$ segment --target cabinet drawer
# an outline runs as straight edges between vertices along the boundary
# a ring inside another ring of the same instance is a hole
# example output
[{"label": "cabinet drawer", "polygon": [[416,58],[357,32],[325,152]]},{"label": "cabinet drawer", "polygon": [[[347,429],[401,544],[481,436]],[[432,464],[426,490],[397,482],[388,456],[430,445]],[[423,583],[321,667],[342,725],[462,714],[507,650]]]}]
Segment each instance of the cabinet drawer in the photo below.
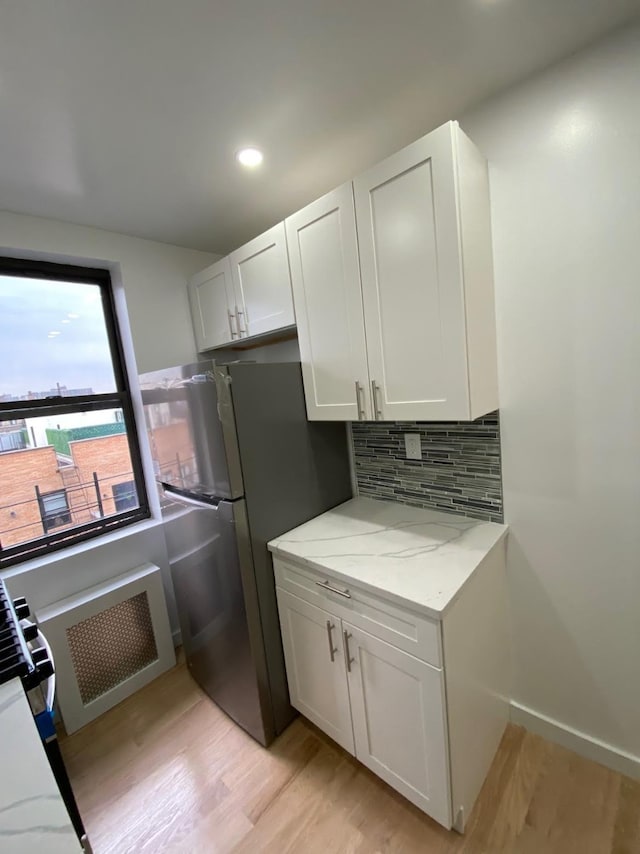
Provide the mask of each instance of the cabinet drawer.
[{"label": "cabinet drawer", "polygon": [[[423,661],[437,667],[442,667],[440,623],[397,605],[381,597],[318,572],[274,557],[274,569],[277,586],[320,608],[328,609],[341,618]],[[324,587],[325,582],[348,595],[333,592]]]}]

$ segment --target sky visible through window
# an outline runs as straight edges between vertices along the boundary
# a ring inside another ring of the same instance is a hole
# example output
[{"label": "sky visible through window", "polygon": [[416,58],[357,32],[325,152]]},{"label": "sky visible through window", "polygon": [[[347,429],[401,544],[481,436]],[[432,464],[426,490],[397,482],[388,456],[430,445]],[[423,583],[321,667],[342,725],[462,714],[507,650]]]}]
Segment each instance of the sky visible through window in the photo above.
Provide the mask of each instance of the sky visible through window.
[{"label": "sky visible through window", "polygon": [[91,393],[109,393],[116,388],[99,285],[9,276],[0,276],[0,400],[25,397],[29,392],[38,393],[66,387],[69,392],[79,389],[91,389]]}]

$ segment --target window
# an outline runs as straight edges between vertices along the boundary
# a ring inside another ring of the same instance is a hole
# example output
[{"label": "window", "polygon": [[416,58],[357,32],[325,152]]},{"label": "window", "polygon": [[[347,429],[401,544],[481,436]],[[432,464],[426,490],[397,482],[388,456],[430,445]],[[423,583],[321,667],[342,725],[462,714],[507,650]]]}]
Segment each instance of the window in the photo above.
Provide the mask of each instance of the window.
[{"label": "window", "polygon": [[128,382],[125,371],[109,273],[101,270],[0,257],[0,568],[95,536],[149,516]]},{"label": "window", "polygon": [[71,516],[67,499],[66,491],[65,489],[45,494],[38,493],[40,500],[40,511],[44,529],[46,533],[53,528],[71,524]]}]

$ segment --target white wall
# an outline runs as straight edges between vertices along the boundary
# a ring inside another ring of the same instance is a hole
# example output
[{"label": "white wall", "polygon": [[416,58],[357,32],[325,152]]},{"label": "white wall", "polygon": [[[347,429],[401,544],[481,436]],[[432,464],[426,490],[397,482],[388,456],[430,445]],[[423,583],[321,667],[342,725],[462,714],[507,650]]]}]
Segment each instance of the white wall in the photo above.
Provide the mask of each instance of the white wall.
[{"label": "white wall", "polygon": [[461,123],[490,161],[498,322],[505,514],[511,528],[509,564],[516,646],[517,702],[618,749],[640,757],[640,30],[638,26],[607,40],[463,116]]},{"label": "white wall", "polygon": [[51,260],[74,261],[111,269],[113,278],[122,278],[138,369],[140,373],[194,360],[196,352],[189,311],[186,283],[190,276],[217,259],[215,255],[97,229],[79,226],[53,220],[0,212],[0,253],[18,256],[34,255]]},{"label": "white wall", "polygon": [[[129,376],[195,359],[196,352],[190,317],[186,286],[189,276],[216,260],[216,256],[205,253],[57,221],[0,212],[0,254],[82,264],[110,269]],[[176,634],[178,625],[165,542],[160,522],[157,496],[150,486],[149,493],[153,519],[57,553],[48,558],[32,560],[4,573],[11,595],[26,595],[35,610],[113,577],[148,561],[159,565],[162,571],[172,628]],[[140,398],[134,383],[132,391],[147,484],[153,484],[153,470],[146,438]]]}]

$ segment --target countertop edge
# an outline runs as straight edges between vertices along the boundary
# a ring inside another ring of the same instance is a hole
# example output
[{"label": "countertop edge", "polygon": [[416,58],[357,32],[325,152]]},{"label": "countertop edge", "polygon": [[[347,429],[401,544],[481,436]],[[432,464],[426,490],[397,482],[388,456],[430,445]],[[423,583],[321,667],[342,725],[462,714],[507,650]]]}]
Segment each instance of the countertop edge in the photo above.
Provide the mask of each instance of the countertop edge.
[{"label": "countertop edge", "polygon": [[352,584],[372,594],[436,620],[441,621],[457,600],[462,592],[487,556],[497,547],[504,542],[509,532],[508,524],[501,523],[503,529],[455,591],[442,608],[438,609],[413,599],[402,596],[387,589],[374,585],[348,574],[348,572],[337,570],[311,558],[301,556],[285,550],[277,544],[278,538],[267,544],[268,550],[275,556],[291,562],[305,568],[311,569],[348,584]]}]

